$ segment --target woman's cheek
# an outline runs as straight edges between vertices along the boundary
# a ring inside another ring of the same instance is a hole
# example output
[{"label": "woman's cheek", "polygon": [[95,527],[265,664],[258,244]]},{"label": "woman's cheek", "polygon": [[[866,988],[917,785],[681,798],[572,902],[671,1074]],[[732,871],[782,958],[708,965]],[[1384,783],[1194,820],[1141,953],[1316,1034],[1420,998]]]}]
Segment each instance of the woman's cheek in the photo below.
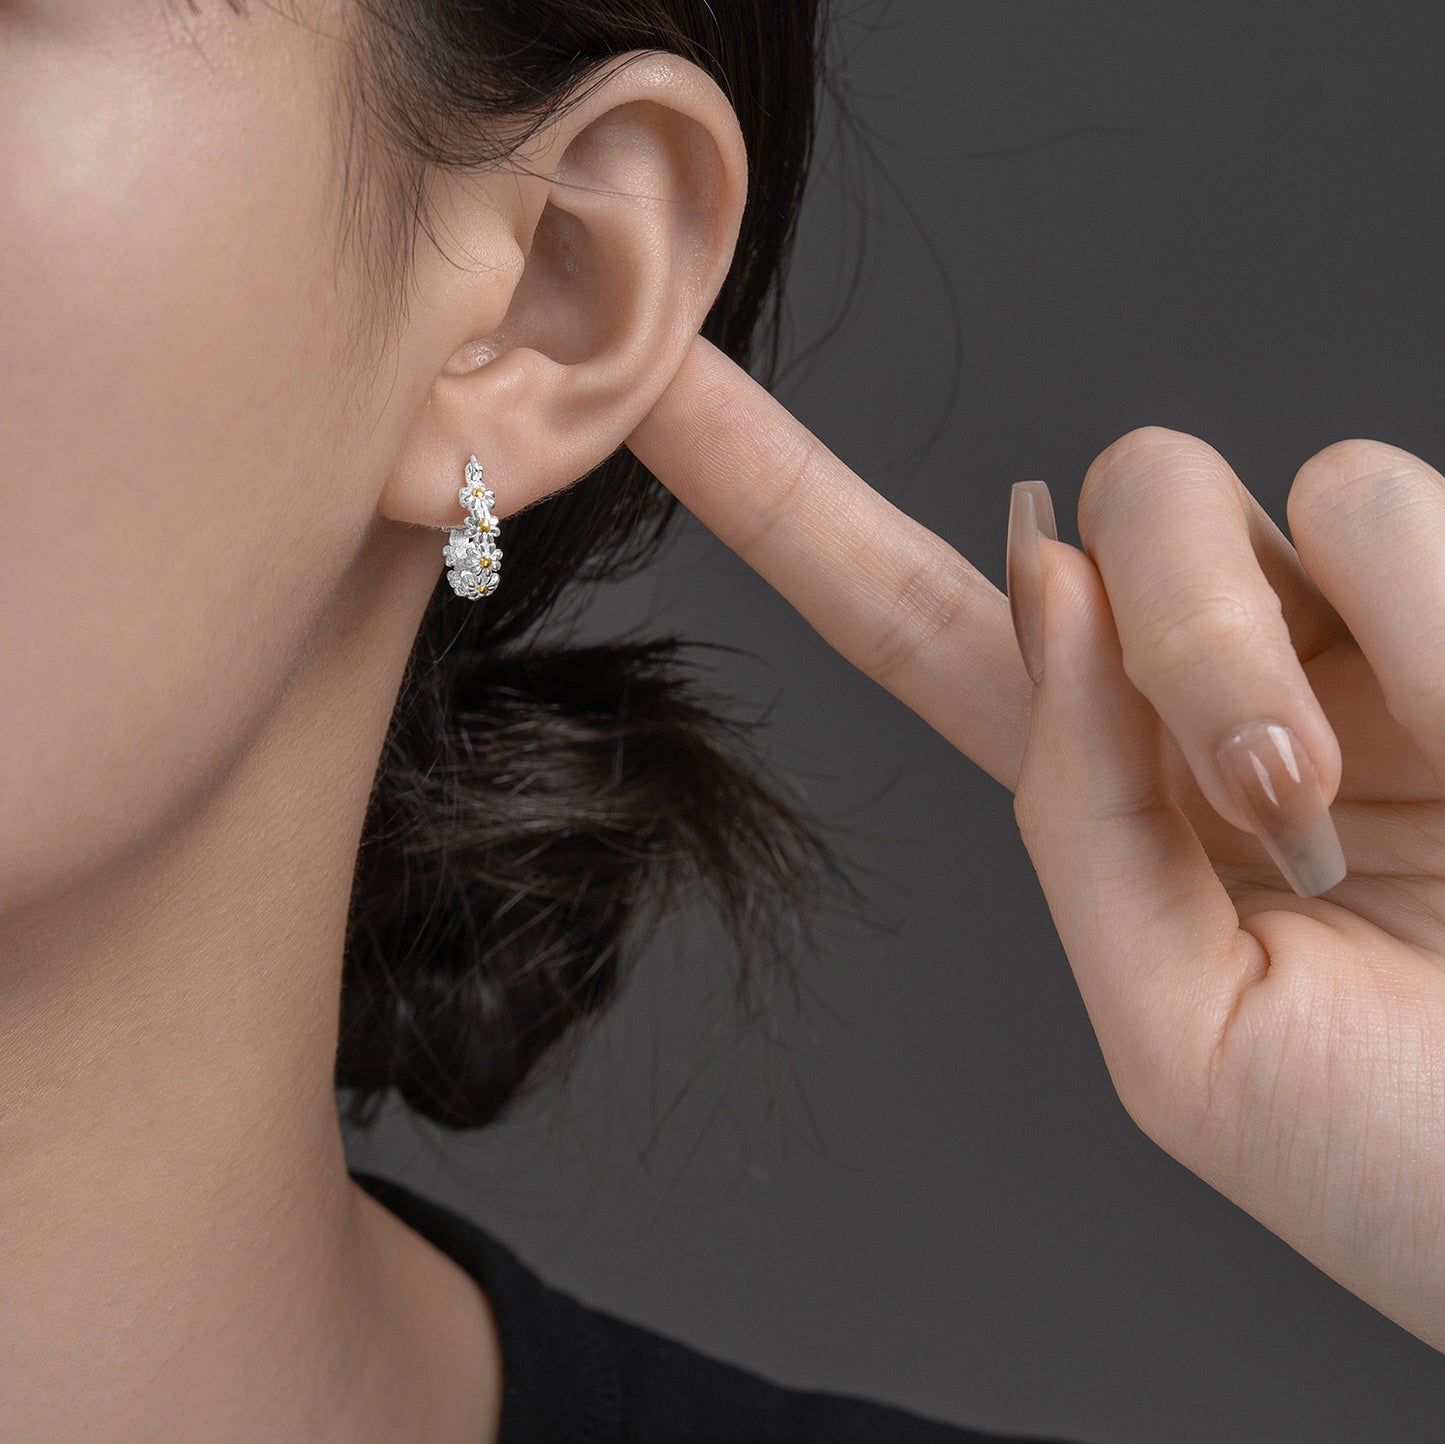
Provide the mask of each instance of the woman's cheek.
[{"label": "woman's cheek", "polygon": [[[340,505],[333,337],[341,325],[335,296],[330,107],[336,103],[322,63],[334,50],[297,43],[298,26],[266,7],[167,30],[164,5],[124,5],[51,24],[0,25],[0,555],[0,868],[11,899],[135,848],[244,747],[284,677],[329,580],[316,560],[330,532],[363,526]],[[156,14],[146,31],[105,20],[104,14]],[[46,834],[68,842],[53,854],[33,844]]]}]

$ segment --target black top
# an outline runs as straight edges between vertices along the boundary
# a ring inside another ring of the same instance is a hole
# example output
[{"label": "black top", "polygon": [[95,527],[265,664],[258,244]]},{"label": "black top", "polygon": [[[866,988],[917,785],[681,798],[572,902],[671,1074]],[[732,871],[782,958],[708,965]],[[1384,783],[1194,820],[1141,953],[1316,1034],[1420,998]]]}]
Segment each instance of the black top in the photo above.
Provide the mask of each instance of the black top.
[{"label": "black top", "polygon": [[392,1180],[354,1170],[351,1175],[375,1199],[468,1272],[487,1295],[496,1319],[503,1362],[503,1392],[499,1444],[784,1444],[872,1444],[1064,1444],[1060,1441],[980,1433],[857,1397],[787,1387],[583,1303],[546,1283],[507,1245],[470,1220]]}]

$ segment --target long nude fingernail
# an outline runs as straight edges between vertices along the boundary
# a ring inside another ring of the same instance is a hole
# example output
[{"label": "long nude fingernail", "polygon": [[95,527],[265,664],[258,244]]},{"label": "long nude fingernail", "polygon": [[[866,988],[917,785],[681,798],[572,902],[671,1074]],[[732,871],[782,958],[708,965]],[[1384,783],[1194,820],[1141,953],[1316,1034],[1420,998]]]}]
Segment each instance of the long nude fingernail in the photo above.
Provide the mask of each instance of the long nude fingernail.
[{"label": "long nude fingernail", "polygon": [[1035,684],[1041,679],[1043,666],[1043,590],[1039,540],[1041,534],[1057,541],[1057,531],[1051,495],[1045,481],[1028,480],[1014,483],[1011,491],[1006,554],[1006,586],[1015,633],[1026,670]]},{"label": "long nude fingernail", "polygon": [[1216,754],[1224,780],[1238,806],[1244,811],[1261,841],[1295,891],[1302,896],[1315,896],[1338,884],[1348,872],[1340,843],[1312,762],[1291,728],[1277,722],[1259,721],[1233,731],[1221,743]]}]

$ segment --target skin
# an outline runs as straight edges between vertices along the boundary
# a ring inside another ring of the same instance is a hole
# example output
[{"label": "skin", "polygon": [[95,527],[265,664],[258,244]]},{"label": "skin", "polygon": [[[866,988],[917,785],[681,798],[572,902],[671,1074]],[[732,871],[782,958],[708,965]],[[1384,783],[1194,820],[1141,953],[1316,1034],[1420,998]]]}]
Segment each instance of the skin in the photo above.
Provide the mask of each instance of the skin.
[{"label": "skin", "polygon": [[[1441,1068],[1445,1037],[1439,638],[1445,631],[1438,567],[1445,479],[1420,459],[1380,441],[1344,440],[1304,462],[1289,495],[1289,543],[1214,449],[1188,434],[1147,427],[1118,440],[1087,469],[1077,518],[1084,548],[1041,543],[1045,672],[1030,686],[1005,597],[957,552],[880,497],[696,332],[730,259],[746,181],[741,142],[726,100],[697,70],[662,56],[617,70],[529,152],[530,171],[439,183],[434,208],[453,254],[421,249],[408,323],[381,358],[352,354],[353,321],[371,303],[360,268],[335,264],[333,121],[344,6],[165,19],[147,0],[23,0],[0,9],[0,503],[0,759],[0,1093],[0,1436],[7,1440],[485,1440],[496,1436],[500,1360],[487,1300],[454,1268],[347,1179],[331,1082],[345,906],[369,783],[469,453],[483,458],[502,519],[582,475],[623,441],[838,648],[1015,794],[1015,813],[1123,1105],[1148,1135],[1358,1295],[1436,1348],[1445,1348]],[[1351,868],[1327,897],[1299,897],[1285,885],[1211,770],[1214,740],[1261,715],[1286,720],[1308,744]],[[876,565],[840,566],[862,524]]]},{"label": "skin", "polygon": [[630,56],[521,156],[525,166],[437,180],[431,212],[444,249],[419,241],[408,317],[380,355],[357,352],[358,323],[383,306],[356,255],[339,246],[337,120],[349,4],[253,4],[244,18],[212,3],[195,16],[156,0],[19,0],[0,7],[0,747],[0,1380],[0,1437],[6,1440],[483,1441],[496,1436],[501,1362],[489,1303],[464,1273],[359,1190],[347,1176],[332,1081],[345,913],[365,804],[408,652],[435,584],[468,455],[482,459],[501,520],[584,475],[625,441],[676,372],[728,268],[745,197],[746,159],[735,116],[714,82],[674,56]]},{"label": "skin", "polygon": [[[1338,441],[1302,463],[1287,498],[1291,544],[1213,447],[1186,432],[1146,426],[1117,439],[1088,466],[1077,510],[1082,549],[1047,537],[1037,542],[1042,575],[1041,602],[1045,663],[1036,686],[1026,671],[1009,599],[957,551],[882,498],[723,354],[699,337],[677,377],[629,444],[665,485],[799,609],[823,637],[1014,794],[1014,812],[1121,1102],[1146,1135],[1351,1291],[1438,1351],[1445,1345],[1445,827],[1444,632],[1445,475],[1406,450],[1366,438]],[[1349,872],[1317,896],[1294,891],[1226,791],[1213,759],[1217,741],[1255,719],[1278,719],[1302,738],[1334,818]],[[860,532],[870,537],[870,567],[847,566]],[[1009,573],[1027,576],[1016,550]]]}]

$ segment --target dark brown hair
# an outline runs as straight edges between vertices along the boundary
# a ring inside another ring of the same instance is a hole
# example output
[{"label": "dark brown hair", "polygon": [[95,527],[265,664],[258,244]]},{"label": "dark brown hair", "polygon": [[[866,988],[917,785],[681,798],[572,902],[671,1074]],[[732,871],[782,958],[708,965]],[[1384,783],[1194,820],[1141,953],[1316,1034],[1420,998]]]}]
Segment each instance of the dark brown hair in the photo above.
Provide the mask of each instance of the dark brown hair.
[{"label": "dark brown hair", "polygon": [[[365,1126],[392,1088],[413,1108],[451,1127],[479,1127],[495,1117],[613,997],[633,960],[694,883],[707,889],[738,957],[737,995],[748,1007],[758,967],[788,970],[811,938],[826,883],[847,879],[825,835],[767,777],[748,725],[729,720],[699,683],[690,643],[676,636],[600,645],[556,646],[541,631],[565,593],[634,571],[655,556],[677,504],[624,448],[579,483],[512,518],[505,584],[482,604],[459,604],[440,577],[410,659],[367,811],[348,925],[336,1083],[352,1091],[347,1120]],[[826,0],[356,0],[356,57],[344,144],[346,214],[383,308],[370,318],[372,343],[404,313],[413,238],[427,230],[426,181],[439,168],[500,164],[608,59],[638,48],[671,50],[704,67],[731,99],[750,154],[750,189],[734,261],[702,333],[767,381],[778,366],[781,289],[813,145]]]}]

